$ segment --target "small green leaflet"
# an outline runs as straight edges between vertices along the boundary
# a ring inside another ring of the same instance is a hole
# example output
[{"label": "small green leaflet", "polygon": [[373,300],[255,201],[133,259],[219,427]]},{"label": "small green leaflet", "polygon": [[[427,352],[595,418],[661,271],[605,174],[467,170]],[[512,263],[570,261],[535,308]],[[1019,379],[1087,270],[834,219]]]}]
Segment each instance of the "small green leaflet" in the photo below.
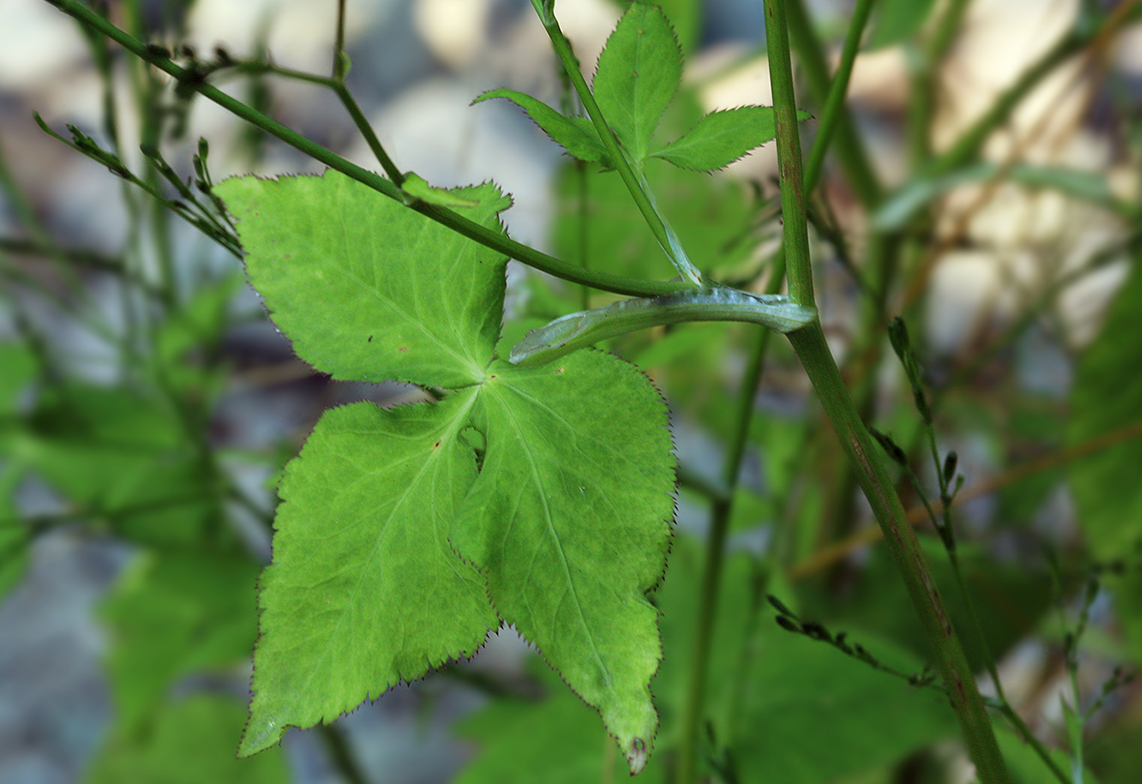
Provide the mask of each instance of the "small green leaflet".
[{"label": "small green leaflet", "polygon": [[[706,172],[722,168],[775,137],[775,124],[772,107],[748,106],[709,114],[684,136],[669,143],[655,140],[655,131],[680,87],[683,61],[682,52],[669,20],[658,7],[632,2],[613,32],[599,58],[592,89],[601,111],[633,164],[639,165],[648,158],[660,158],[683,168]],[[535,98],[513,90],[499,89],[483,93],[474,103],[495,98],[505,98],[520,106],[550,138],[579,160],[599,163],[605,168],[613,168],[596,129],[587,117],[566,116]]]},{"label": "small green leaflet", "polygon": [[[217,188],[238,223],[250,280],[301,358],[342,380],[397,379],[443,390],[441,401],[385,410],[366,402],[328,410],[282,477],[272,559],[260,580],[260,636],[256,646],[251,717],[239,753],[249,755],[276,744],[287,729],[326,722],[452,658],[470,655],[500,623],[512,623],[601,717],[636,773],[652,749],[657,723],[648,686],[661,658],[656,612],[646,597],[664,570],[672,514],[674,477],[665,403],[643,374],[617,357],[587,350],[537,368],[518,368],[494,356],[503,312],[505,258],[332,171],[321,177],[231,179]],[[511,203],[492,184],[444,192],[417,180],[412,195],[442,203],[492,229],[502,230],[496,214]]]},{"label": "small green leaflet", "polygon": [[655,129],[681,83],[683,56],[672,26],[659,8],[632,2],[600,54],[592,88],[604,116],[635,161],[646,158]]}]

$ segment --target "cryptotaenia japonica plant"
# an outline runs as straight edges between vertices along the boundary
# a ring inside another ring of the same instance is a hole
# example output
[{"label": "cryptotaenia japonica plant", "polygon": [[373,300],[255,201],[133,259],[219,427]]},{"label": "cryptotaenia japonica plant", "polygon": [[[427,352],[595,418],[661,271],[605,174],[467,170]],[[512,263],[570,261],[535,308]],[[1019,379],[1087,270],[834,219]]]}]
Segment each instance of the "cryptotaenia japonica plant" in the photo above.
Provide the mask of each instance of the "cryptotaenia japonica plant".
[{"label": "cryptotaenia japonica plant", "polygon": [[[511,240],[499,220],[512,201],[493,183],[445,191],[396,166],[365,123],[357,122],[386,176],[363,169],[300,136],[209,84],[209,74],[244,65],[228,57],[187,68],[160,47],[144,45],[74,0],[51,0],[66,12],[176,78],[180,89],[205,97],[331,167],[323,176],[234,177],[213,188],[234,220],[251,283],[300,358],[336,380],[414,384],[432,400],[388,409],[359,402],[326,411],[281,478],[271,561],[259,581],[260,622],[249,721],[239,752],[248,756],[276,744],[288,729],[328,722],[395,686],[476,651],[492,631],[508,623],[533,644],[575,694],[597,710],[634,774],[644,769],[659,726],[649,687],[662,659],[658,611],[648,598],[667,568],[676,477],[666,404],[648,378],[628,361],[591,346],[636,330],[693,321],[747,321],[785,334],[809,376],[892,551],[931,650],[933,677],[941,683],[984,781],[1008,781],[974,678],[872,437],[861,421],[824,340],[814,302],[798,124],[808,116],[795,110],[783,0],[765,2],[774,107],[748,106],[708,114],[676,139],[658,128],[682,81],[682,51],[666,15],[654,5],[632,2],[608,40],[589,85],[557,21],[552,0],[531,0],[584,114],[563,113],[517,90],[491,89],[476,101],[504,98],[520,107],[567,155],[620,179],[678,277],[651,281],[571,264]],[[647,165],[671,165],[701,173],[720,169],[776,137],[789,294],[751,292],[726,285],[695,264],[654,200]],[[508,258],[578,284],[630,297],[554,320],[513,343],[502,339]],[[685,709],[680,780],[692,780],[704,674]],[[345,61],[339,58],[333,79],[307,78],[335,89],[356,121],[362,114],[344,87]]]},{"label": "cryptotaenia japonica plant", "polygon": [[[691,286],[674,294],[634,299],[560,319],[514,347],[497,345],[503,315],[506,258],[334,171],[318,177],[230,179],[216,189],[237,221],[250,280],[300,357],[337,380],[397,380],[436,391],[439,401],[385,410],[364,402],[327,411],[281,481],[273,561],[261,578],[261,635],[256,649],[251,718],[241,753],[254,753],[278,741],[285,729],[329,721],[400,682],[418,678],[447,660],[471,655],[499,624],[512,624],[602,717],[634,771],[642,770],[658,724],[648,687],[661,658],[656,609],[646,599],[665,569],[673,510],[674,469],[665,403],[636,367],[606,352],[573,350],[625,332],[680,320],[751,319],[785,331],[809,324],[813,312],[788,301],[706,284],[664,224],[667,251]],[[665,144],[654,139],[655,128],[678,87],[683,57],[666,19],[656,7],[635,5],[625,14],[600,57],[593,87],[602,132],[586,117],[567,117],[524,95],[500,89],[481,96],[511,98],[573,156],[627,172],[644,197],[643,162],[654,156],[698,171],[722,167],[774,136],[772,108],[750,107],[707,115],[689,134]],[[453,212],[495,233],[504,231],[497,216],[512,203],[492,184],[441,192],[406,174],[406,199]]]}]

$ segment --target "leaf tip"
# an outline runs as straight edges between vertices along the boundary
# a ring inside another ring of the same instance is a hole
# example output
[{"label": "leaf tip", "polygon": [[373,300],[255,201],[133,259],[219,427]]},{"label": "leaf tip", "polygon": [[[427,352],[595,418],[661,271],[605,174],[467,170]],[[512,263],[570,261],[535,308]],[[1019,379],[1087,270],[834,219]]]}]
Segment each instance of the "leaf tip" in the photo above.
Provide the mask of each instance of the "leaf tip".
[{"label": "leaf tip", "polygon": [[247,758],[266,750],[280,742],[282,735],[287,727],[277,727],[276,722],[272,720],[267,720],[256,725],[254,716],[251,714],[244,731],[237,753],[238,758]]},{"label": "leaf tip", "polygon": [[646,744],[642,738],[633,738],[625,753],[629,768],[632,776],[637,775],[644,769],[648,758],[648,749]]}]

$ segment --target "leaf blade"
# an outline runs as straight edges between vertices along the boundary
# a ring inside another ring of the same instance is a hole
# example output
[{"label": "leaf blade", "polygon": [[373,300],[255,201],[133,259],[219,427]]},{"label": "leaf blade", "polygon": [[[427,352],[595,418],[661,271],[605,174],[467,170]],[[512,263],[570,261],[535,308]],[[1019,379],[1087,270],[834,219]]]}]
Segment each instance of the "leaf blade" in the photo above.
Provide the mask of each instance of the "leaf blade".
[{"label": "leaf blade", "polygon": [[275,744],[289,726],[303,727],[331,719],[403,680],[415,679],[446,658],[472,654],[498,620],[487,602],[483,581],[446,543],[446,527],[476,474],[473,451],[459,439],[476,393],[470,389],[437,403],[401,407],[387,411],[367,402],[333,409],[324,414],[298,458],[288,464],[281,488],[282,503],[275,522],[274,563],[262,573],[260,597],[262,612],[255,662],[251,720],[239,751],[243,757]]},{"label": "leaf blade", "polygon": [[[647,687],[661,656],[656,610],[645,598],[661,576],[669,543],[674,478],[665,405],[656,391],[634,367],[610,355],[585,350],[538,369],[521,369],[497,362],[480,394],[489,442],[483,468],[453,528],[452,543],[481,570],[499,615],[532,641],[582,699],[597,709],[636,773],[648,756],[658,722]],[[590,394],[606,388],[609,403],[602,407]]]},{"label": "leaf blade", "polygon": [[646,157],[654,132],[680,85],[682,69],[682,51],[670,23],[658,7],[634,3],[620,20],[600,55],[593,84],[593,92],[607,121],[636,162]]},{"label": "leaf blade", "polygon": [[[298,356],[337,379],[371,381],[393,380],[452,388],[478,383],[491,356],[500,327],[506,259],[335,171],[320,177],[303,176],[271,180],[248,177],[228,179],[216,189],[238,221],[250,282],[262,295],[275,323],[292,341]],[[496,214],[510,203],[491,183],[453,192],[480,205],[476,208],[458,211],[487,226],[500,229]]]},{"label": "leaf blade", "polygon": [[741,158],[749,151],[774,139],[777,133],[773,107],[747,106],[729,110],[713,112],[704,116],[695,127],[678,139],[651,153],[648,157],[662,159],[682,168],[698,171],[709,171],[720,169]]},{"label": "leaf blade", "polygon": [[586,118],[565,116],[541,101],[521,92],[509,89],[502,88],[485,92],[474,100],[473,104],[496,98],[504,98],[519,106],[540,129],[553,141],[563,147],[568,154],[580,160],[591,162],[601,162],[606,166],[608,160],[606,152],[592,124]]}]

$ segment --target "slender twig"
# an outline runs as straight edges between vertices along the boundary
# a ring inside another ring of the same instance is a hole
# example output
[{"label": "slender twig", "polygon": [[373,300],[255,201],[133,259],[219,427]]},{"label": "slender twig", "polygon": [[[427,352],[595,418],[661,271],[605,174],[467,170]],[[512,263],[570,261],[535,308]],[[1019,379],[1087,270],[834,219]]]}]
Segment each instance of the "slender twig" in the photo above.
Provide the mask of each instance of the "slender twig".
[{"label": "slender twig", "polygon": [[[882,187],[872,167],[869,156],[846,106],[842,101],[837,110],[835,137],[831,148],[857,199],[865,210],[872,212],[880,202]],[[797,53],[799,66],[803,69],[809,91],[820,104],[826,101],[830,88],[829,72],[822,47],[814,32],[802,0],[789,0],[783,5],[788,17],[790,41]]]},{"label": "slender twig", "polygon": [[805,169],[805,191],[811,193],[816,185],[822,170],[826,153],[842,118],[842,112],[855,59],[859,52],[862,35],[873,6],[873,0],[858,0],[853,10],[839,63],[826,97]]},{"label": "slender twig", "polygon": [[140,41],[91,11],[77,0],[46,0],[64,12],[118,43],[133,54],[173,77],[182,84],[265,132],[277,138],[296,149],[376,191],[481,244],[546,273],[573,282],[610,292],[635,296],[656,296],[692,288],[691,284],[678,281],[647,281],[582,268],[539,251],[509,238],[503,233],[486,227],[448,209],[420,201],[412,201],[390,180],[358,166],[218,89],[164,55],[150,49]]},{"label": "slender twig", "polygon": [[676,234],[656,208],[644,177],[631,162],[605,118],[580,69],[569,42],[563,33],[553,12],[547,15],[540,13],[540,17],[556,52],[603,144],[608,156],[658,242],[683,279],[693,286],[703,286],[702,275],[687,256]]},{"label": "slender twig", "polygon": [[343,85],[347,71],[348,60],[345,48],[345,34],[346,0],[337,0],[337,13],[332,71],[333,80]]},{"label": "slender twig", "polygon": [[292,80],[304,82],[328,88],[335,93],[388,177],[398,188],[403,184],[404,176],[383,147],[356,100],[344,82],[344,77],[327,77],[278,65],[274,63],[261,60],[241,60],[219,71],[220,76],[230,72],[254,76],[269,74]]},{"label": "slender twig", "polygon": [[317,725],[318,736],[324,746],[331,762],[348,784],[369,784],[369,778],[355,756],[342,727],[322,723]]}]

